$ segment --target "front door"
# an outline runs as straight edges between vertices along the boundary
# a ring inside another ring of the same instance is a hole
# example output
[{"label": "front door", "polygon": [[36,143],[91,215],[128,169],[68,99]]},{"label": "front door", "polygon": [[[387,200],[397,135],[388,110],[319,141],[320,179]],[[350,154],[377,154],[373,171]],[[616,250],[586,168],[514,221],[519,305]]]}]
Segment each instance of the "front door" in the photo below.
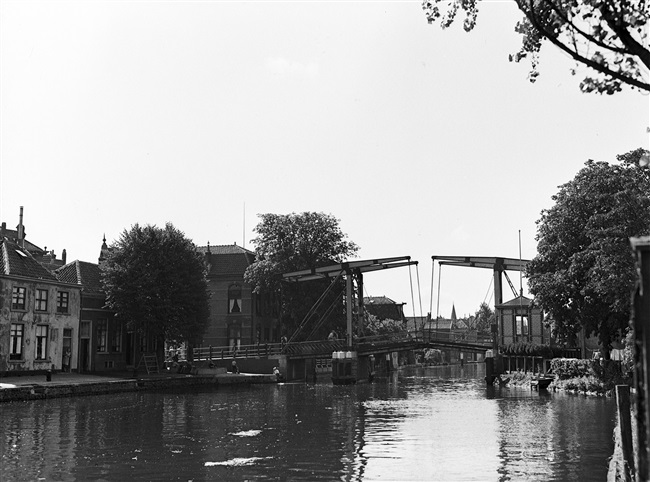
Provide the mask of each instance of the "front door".
[{"label": "front door", "polygon": [[81,321],[80,327],[79,366],[79,372],[88,372],[92,370],[91,343],[91,321]]}]

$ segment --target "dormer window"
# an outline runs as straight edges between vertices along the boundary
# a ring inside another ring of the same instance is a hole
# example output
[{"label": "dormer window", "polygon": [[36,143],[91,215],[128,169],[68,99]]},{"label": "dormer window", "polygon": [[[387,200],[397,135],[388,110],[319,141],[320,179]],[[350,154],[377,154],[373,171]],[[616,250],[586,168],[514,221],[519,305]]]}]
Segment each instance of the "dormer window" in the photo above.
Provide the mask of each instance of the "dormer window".
[{"label": "dormer window", "polygon": [[242,309],[241,301],[241,287],[238,285],[231,285],[228,290],[228,313],[241,313]]}]

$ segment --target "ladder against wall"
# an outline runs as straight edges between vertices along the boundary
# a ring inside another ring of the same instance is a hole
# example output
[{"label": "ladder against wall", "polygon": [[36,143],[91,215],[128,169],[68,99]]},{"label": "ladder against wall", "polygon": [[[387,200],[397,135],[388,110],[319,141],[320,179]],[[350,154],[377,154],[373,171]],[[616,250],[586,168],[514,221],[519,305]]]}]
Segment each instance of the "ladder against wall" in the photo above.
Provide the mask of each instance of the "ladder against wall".
[{"label": "ladder against wall", "polygon": [[157,356],[154,354],[145,354],[143,353],[137,368],[144,365],[145,368],[148,374],[155,373],[159,373],[159,368]]}]

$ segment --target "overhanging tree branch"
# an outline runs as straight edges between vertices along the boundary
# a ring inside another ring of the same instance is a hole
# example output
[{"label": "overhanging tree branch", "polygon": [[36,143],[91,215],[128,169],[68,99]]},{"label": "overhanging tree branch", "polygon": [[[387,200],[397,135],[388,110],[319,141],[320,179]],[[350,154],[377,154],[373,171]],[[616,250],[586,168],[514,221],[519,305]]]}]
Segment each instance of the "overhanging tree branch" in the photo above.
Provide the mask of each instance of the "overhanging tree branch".
[{"label": "overhanging tree branch", "polygon": [[606,9],[605,5],[603,5],[600,10],[602,16],[612,30],[617,34],[621,41],[628,49],[631,54],[639,58],[646,67],[650,69],[650,51],[633,38],[629,31],[616,20],[612,17],[611,12]]},{"label": "overhanging tree branch", "polygon": [[570,27],[571,29],[578,33],[582,36],[589,42],[601,47],[609,50],[615,53],[625,54],[629,54],[628,50],[618,47],[607,44],[601,41],[592,35],[586,32],[581,29],[559,9],[555,3],[551,1],[547,1],[547,2],[556,14],[562,18]]},{"label": "overhanging tree branch", "polygon": [[599,72],[638,88],[642,90],[650,91],[650,84],[638,80],[610,69],[588,58],[569,48],[550,32],[546,30],[543,24],[539,21],[534,12],[533,2],[529,0],[528,5],[522,8],[521,0],[517,0],[517,3],[535,29],[536,29],[547,39],[556,46],[568,54],[576,60]]}]

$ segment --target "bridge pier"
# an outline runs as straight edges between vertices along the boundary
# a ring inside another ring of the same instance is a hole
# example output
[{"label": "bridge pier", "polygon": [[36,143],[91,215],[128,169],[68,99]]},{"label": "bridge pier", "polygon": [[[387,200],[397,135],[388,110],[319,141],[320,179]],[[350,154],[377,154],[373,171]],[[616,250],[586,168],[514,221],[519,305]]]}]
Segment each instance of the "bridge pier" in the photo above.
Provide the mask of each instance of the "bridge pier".
[{"label": "bridge pier", "polygon": [[492,385],[496,379],[501,380],[501,376],[504,372],[503,367],[503,358],[499,355],[490,350],[486,352],[485,358],[486,374],[485,378],[487,385]]}]

